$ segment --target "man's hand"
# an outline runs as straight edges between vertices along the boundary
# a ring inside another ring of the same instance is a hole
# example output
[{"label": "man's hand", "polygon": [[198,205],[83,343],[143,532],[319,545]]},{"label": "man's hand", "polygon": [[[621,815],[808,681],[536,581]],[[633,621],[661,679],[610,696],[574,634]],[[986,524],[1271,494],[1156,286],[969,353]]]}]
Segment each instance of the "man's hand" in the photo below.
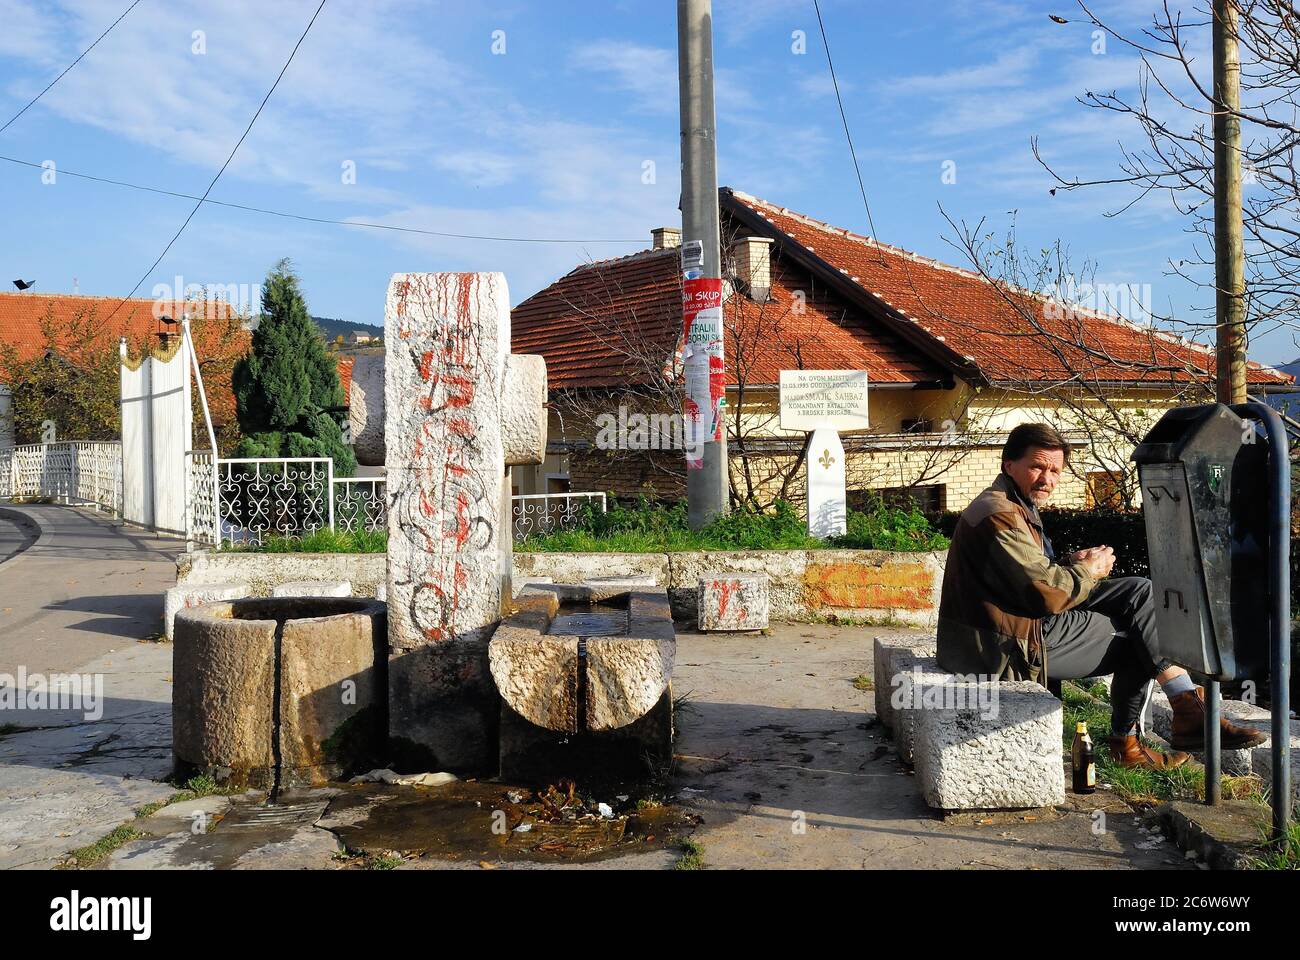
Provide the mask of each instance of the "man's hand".
[{"label": "man's hand", "polygon": [[1098,580],[1103,578],[1109,574],[1113,567],[1115,560],[1114,550],[1110,546],[1103,545],[1096,547],[1088,548],[1075,552],[1067,558],[1069,564],[1082,564],[1092,578]]}]

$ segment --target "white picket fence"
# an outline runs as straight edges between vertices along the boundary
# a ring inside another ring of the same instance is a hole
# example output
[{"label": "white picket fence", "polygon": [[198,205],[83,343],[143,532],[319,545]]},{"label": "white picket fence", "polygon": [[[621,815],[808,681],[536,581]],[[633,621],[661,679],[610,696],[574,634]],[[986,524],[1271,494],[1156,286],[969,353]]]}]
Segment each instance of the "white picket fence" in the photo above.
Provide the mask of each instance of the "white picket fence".
[{"label": "white picket fence", "polygon": [[69,441],[63,442],[0,447],[0,499],[18,500],[49,499],[59,502],[92,506],[120,515],[122,507],[122,467],[121,444],[116,441]]}]

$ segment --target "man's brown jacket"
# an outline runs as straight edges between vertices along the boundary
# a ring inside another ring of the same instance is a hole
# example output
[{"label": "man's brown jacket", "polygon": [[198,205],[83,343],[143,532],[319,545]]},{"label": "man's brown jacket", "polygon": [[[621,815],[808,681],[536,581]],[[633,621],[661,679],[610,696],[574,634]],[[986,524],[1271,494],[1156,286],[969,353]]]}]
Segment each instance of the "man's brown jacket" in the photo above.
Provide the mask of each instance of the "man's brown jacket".
[{"label": "man's brown jacket", "polygon": [[1081,563],[1065,566],[1053,563],[1044,552],[1042,523],[1037,510],[1022,497],[1010,475],[1002,474],[962,512],[952,538],[943,580],[937,633],[937,656],[940,668],[953,673],[990,675],[1000,679],[1046,681],[1046,652],[1043,644],[1041,619],[1074,607],[1085,600],[1096,583]]}]

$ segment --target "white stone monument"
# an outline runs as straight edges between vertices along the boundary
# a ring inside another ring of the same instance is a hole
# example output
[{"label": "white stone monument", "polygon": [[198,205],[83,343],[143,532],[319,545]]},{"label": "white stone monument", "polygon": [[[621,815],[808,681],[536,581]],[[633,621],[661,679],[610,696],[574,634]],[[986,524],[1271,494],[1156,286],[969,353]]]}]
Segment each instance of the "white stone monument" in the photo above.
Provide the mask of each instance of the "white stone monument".
[{"label": "white stone monument", "polygon": [[485,769],[495,764],[499,700],[488,669],[487,643],[511,598],[510,579],[512,543],[509,466],[542,463],[546,442],[546,375],[541,356],[510,356],[509,294],[503,273],[423,273],[392,276],[385,311],[385,438],[388,496],[389,733],[410,754],[409,761],[458,770]]},{"label": "white stone monument", "polygon": [[810,535],[822,539],[843,535],[846,531],[847,514],[844,451],[837,431],[830,427],[820,427],[812,433],[805,463],[808,504],[808,530]]},{"label": "white stone monument", "polygon": [[868,429],[867,371],[850,370],[795,370],[780,372],[780,420],[783,429],[811,431],[805,464],[809,535],[823,539],[845,534],[847,517],[845,455],[839,432]]}]

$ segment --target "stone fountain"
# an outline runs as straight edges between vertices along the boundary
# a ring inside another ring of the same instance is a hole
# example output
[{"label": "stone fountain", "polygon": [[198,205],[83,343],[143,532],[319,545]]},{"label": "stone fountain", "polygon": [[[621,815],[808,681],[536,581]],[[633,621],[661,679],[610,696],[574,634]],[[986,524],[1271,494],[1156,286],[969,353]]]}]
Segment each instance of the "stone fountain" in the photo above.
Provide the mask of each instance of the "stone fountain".
[{"label": "stone fountain", "polygon": [[[510,467],[543,462],[546,446],[546,369],[543,357],[510,355],[509,295],[501,273],[423,273],[392,276],[385,311],[383,434],[388,490],[387,602],[305,597],[211,603],[180,612],[176,619],[176,691],[173,728],[178,761],[253,785],[312,782],[339,775],[349,762],[330,753],[346,746],[383,755],[402,768],[563,777],[594,756],[631,757],[641,768],[662,766],[671,760],[671,675],[675,638],[666,592],[650,582],[531,586],[512,597]],[[340,700],[349,680],[363,687],[361,701]]]}]

